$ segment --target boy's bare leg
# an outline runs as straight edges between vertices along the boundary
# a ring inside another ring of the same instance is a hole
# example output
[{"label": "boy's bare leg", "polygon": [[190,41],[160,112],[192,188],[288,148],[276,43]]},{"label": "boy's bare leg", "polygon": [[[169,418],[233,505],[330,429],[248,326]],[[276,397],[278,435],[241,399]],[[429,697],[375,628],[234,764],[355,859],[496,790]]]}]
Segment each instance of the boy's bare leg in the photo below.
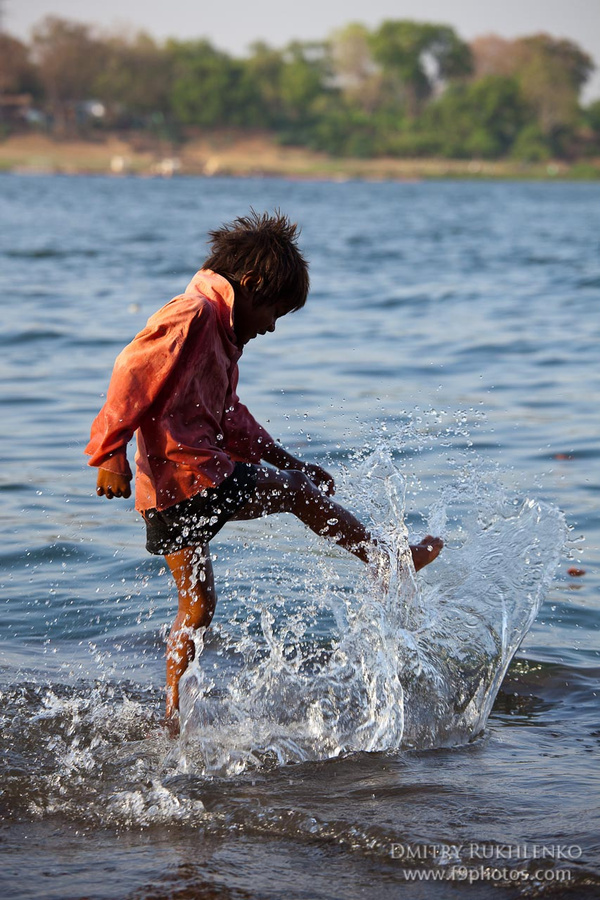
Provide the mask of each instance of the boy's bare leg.
[{"label": "boy's bare leg", "polygon": [[195,648],[192,635],[196,629],[208,626],[212,619],[216,604],[216,594],[211,560],[208,545],[195,547],[188,547],[165,556],[166,561],[173,575],[178,591],[178,612],[170,632],[167,642],[166,675],[166,722],[171,731],[176,731],[176,715],[179,705],[179,680],[193,658]]},{"label": "boy's bare leg", "polygon": [[[249,519],[280,512],[289,512],[295,515],[308,527],[317,534],[331,539],[366,563],[370,561],[369,550],[374,544],[373,538],[361,522],[350,512],[327,496],[300,470],[282,470],[260,467],[255,495],[236,514],[236,519]],[[415,570],[421,569],[436,558],[443,546],[443,540],[428,535],[417,545],[411,546]]]}]

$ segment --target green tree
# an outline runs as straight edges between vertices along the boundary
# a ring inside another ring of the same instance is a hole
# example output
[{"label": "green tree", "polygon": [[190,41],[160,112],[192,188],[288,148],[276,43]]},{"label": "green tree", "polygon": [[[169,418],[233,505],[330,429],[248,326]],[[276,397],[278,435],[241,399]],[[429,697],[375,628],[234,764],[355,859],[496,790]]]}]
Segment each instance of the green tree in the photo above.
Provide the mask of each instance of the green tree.
[{"label": "green tree", "polygon": [[584,111],[585,121],[598,137],[600,138],[600,99],[591,103]]},{"label": "green tree", "polygon": [[260,99],[256,85],[249,75],[245,64],[216,49],[206,40],[185,42],[171,41],[166,45],[173,64],[173,77],[171,93],[171,107],[176,118],[183,124],[208,127],[221,126],[251,126],[255,123]]},{"label": "green tree", "polygon": [[256,124],[260,127],[271,127],[276,128],[281,125],[284,119],[284,105],[281,92],[282,75],[285,64],[282,51],[274,49],[264,42],[255,42],[250,49],[251,53],[245,62],[248,80],[253,84],[259,99]]},{"label": "green tree", "polygon": [[591,58],[572,42],[564,39],[556,39],[544,33],[515,41],[515,74],[519,81],[524,95],[534,111],[537,120],[543,132],[548,135],[560,128],[573,126],[578,118],[579,94],[594,67]]},{"label": "green tree", "polygon": [[313,113],[313,105],[319,96],[327,90],[326,81],[330,75],[325,43],[320,42],[291,42],[283,53],[283,66],[280,78],[280,94],[285,116],[291,122],[309,121]]},{"label": "green tree", "polygon": [[472,83],[451,85],[443,96],[429,106],[422,118],[421,128],[430,139],[434,137],[440,154],[453,157],[474,157],[494,158],[509,152],[528,118],[528,109],[516,80],[505,76],[489,75]]},{"label": "green tree", "polygon": [[371,35],[371,46],[374,59],[380,64],[384,73],[390,80],[390,86],[397,89],[404,100],[408,116],[415,119],[438,86],[454,78],[468,75],[472,69],[471,53],[468,45],[459,38],[451,27],[403,20],[395,21],[387,20]]},{"label": "green tree", "polygon": [[588,105],[582,112],[582,118],[584,145],[584,150],[587,156],[600,153],[600,99]]},{"label": "green tree", "polygon": [[549,160],[552,155],[552,150],[547,136],[536,122],[532,122],[525,126],[519,134],[512,148],[511,156],[516,159],[526,162],[543,162]]}]

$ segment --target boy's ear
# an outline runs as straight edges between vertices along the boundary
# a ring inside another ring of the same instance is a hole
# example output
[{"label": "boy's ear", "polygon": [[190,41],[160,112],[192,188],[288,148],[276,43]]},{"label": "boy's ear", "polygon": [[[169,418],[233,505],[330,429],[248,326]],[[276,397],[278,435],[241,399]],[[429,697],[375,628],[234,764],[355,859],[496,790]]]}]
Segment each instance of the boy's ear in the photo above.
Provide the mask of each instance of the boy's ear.
[{"label": "boy's ear", "polygon": [[264,282],[263,277],[254,271],[249,272],[244,274],[240,280],[241,286],[253,293],[261,292],[260,291],[263,286]]}]

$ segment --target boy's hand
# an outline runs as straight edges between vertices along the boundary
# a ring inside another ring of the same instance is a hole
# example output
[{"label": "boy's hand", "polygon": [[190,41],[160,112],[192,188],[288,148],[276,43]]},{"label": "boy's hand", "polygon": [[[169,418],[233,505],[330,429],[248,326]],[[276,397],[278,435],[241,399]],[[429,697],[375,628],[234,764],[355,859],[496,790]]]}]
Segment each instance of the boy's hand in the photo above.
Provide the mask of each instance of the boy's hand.
[{"label": "boy's hand", "polygon": [[105,469],[99,468],[98,472],[96,492],[98,496],[105,496],[109,499],[116,497],[120,497],[127,498],[131,496],[130,480],[127,476],[118,474]]},{"label": "boy's hand", "polygon": [[327,495],[333,495],[335,492],[335,485],[333,477],[325,470],[321,467],[315,464],[303,463],[302,470],[315,485]]}]

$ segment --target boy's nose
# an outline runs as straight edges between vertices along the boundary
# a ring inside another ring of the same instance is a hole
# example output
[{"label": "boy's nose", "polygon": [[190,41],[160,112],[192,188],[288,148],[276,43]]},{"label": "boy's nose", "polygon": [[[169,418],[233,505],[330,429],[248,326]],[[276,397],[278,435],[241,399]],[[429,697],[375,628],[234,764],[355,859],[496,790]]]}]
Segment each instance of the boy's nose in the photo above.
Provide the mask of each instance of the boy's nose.
[{"label": "boy's nose", "polygon": [[269,327],[267,329],[268,332],[274,332],[276,327],[276,324],[274,320]]}]

